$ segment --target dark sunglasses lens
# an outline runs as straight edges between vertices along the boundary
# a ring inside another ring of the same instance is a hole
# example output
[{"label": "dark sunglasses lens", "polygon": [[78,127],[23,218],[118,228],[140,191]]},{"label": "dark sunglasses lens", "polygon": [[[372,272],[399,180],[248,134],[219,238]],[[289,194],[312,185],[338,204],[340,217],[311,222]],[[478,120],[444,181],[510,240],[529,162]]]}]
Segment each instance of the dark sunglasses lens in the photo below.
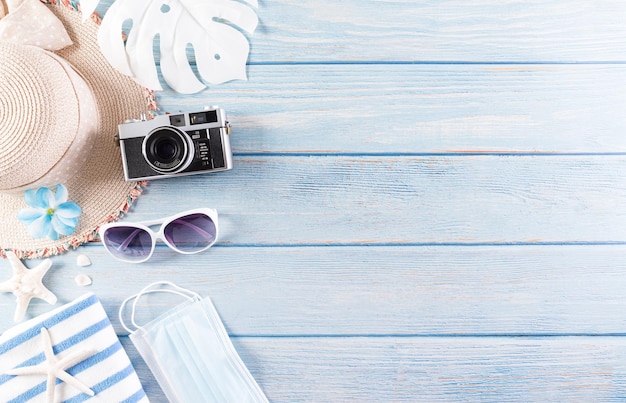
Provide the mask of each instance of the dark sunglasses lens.
[{"label": "dark sunglasses lens", "polygon": [[201,213],[196,213],[175,219],[167,225],[164,230],[164,235],[167,241],[177,249],[183,252],[187,252],[191,253],[200,251],[211,245],[216,240],[217,232],[215,224],[211,218],[205,214]]},{"label": "dark sunglasses lens", "polygon": [[111,254],[120,259],[130,261],[141,261],[150,255],[152,248],[152,239],[150,234],[143,229],[139,228],[121,226],[123,227],[114,227],[107,229],[104,233],[104,239],[102,240]]}]

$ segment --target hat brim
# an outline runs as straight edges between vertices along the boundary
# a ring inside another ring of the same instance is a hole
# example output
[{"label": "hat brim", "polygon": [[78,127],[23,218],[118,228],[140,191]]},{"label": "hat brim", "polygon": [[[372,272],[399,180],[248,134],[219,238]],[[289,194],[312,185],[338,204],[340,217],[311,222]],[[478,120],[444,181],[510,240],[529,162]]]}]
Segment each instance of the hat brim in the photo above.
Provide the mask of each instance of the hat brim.
[{"label": "hat brim", "polygon": [[85,156],[86,160],[81,170],[64,184],[68,190],[69,199],[77,203],[83,211],[73,234],[54,241],[46,238],[35,239],[29,235],[26,225],[18,220],[17,212],[26,207],[23,195],[10,195],[0,194],[0,209],[2,216],[0,223],[0,253],[4,256],[6,251],[12,250],[21,258],[39,258],[59,254],[93,240],[102,224],[115,220],[127,212],[134,200],[140,195],[145,182],[125,182],[119,147],[115,140],[119,124],[128,119],[144,115],[155,109],[154,94],[113,68],[102,55],[97,44],[98,23],[91,19],[82,22],[79,13],[70,6],[47,5],[63,23],[74,44],[55,53],[70,62],[92,88],[99,110],[99,130],[92,150]]}]

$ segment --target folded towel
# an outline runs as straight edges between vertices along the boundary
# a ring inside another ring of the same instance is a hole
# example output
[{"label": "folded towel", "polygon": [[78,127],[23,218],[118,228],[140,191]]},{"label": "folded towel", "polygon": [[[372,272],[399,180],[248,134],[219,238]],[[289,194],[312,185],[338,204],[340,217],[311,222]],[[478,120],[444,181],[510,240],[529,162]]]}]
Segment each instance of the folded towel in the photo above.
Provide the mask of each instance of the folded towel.
[{"label": "folded towel", "polygon": [[[0,401],[4,402],[49,401],[81,402],[92,399],[103,402],[149,402],[131,363],[116,335],[100,302],[94,294],[88,293],[68,304],[9,329],[0,336]],[[61,368],[54,368],[54,363],[62,363]]]}]

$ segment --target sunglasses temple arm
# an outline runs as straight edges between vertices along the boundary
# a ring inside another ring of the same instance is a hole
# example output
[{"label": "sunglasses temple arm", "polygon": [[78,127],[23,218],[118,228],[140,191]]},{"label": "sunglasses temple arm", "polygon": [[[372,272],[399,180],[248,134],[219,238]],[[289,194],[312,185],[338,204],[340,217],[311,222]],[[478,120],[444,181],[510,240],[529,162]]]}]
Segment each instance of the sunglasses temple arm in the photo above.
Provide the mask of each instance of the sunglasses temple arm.
[{"label": "sunglasses temple arm", "polygon": [[214,237],[213,236],[213,235],[205,231],[201,228],[188,222],[182,221],[180,223],[189,227],[194,230],[198,233],[205,237],[210,238]]},{"label": "sunglasses temple arm", "polygon": [[127,248],[130,243],[141,230],[142,232],[142,229],[135,229],[126,239],[123,243],[122,242],[118,248],[116,248],[120,251],[124,251]]}]

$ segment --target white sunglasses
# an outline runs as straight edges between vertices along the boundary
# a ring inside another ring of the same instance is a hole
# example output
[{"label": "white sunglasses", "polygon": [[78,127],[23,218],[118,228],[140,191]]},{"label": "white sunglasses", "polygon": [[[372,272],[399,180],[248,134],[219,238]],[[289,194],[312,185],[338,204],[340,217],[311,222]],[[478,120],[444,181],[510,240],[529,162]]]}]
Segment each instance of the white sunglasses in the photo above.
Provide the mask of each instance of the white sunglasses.
[{"label": "white sunglasses", "polygon": [[[209,248],[216,242],[218,235],[218,217],[216,209],[202,208],[187,211],[162,219],[138,223],[116,222],[105,224],[99,229],[99,236],[106,250],[114,257],[125,262],[138,263],[147,261],[153,254],[157,239],[161,240],[172,249],[183,254],[199,253]],[[160,225],[159,231],[155,232],[148,227]]]}]

